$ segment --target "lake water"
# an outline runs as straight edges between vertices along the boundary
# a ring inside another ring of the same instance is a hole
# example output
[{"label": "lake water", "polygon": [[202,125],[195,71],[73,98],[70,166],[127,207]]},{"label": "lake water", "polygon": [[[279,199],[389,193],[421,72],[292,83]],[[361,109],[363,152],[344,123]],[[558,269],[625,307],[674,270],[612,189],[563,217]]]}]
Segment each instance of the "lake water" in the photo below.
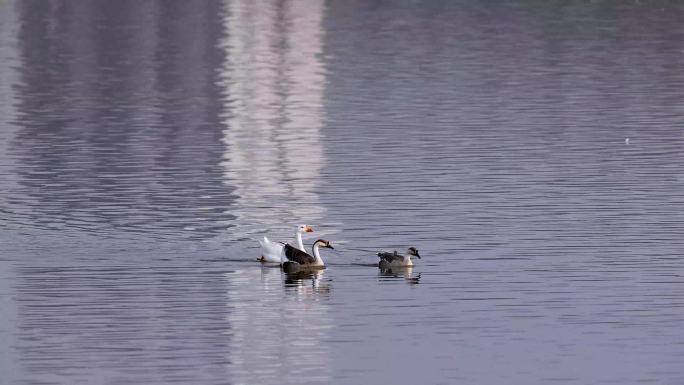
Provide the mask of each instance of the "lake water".
[{"label": "lake water", "polygon": [[[674,1],[545,1],[324,1],[32,1],[5,0],[0,2],[0,384],[7,384],[589,384],[684,384],[684,22],[684,5]],[[319,237],[330,240],[336,250],[323,250],[329,268],[317,275],[288,275],[255,262],[260,237],[291,241],[296,224],[310,223],[317,231],[304,239],[307,246]],[[410,271],[383,272],[373,266],[376,250],[405,250],[413,244],[423,256]]]}]

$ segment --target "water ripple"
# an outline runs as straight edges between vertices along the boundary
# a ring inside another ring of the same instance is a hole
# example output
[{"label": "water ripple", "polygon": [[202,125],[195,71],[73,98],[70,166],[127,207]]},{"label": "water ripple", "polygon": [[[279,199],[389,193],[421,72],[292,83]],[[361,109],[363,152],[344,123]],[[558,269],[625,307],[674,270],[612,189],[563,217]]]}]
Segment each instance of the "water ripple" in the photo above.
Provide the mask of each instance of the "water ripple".
[{"label": "water ripple", "polygon": [[[8,0],[0,5],[0,144],[0,372],[7,383],[182,384],[421,383],[681,383],[684,266],[682,262],[684,205],[681,48],[683,7],[675,2],[472,3],[260,2],[237,0],[199,4],[178,1],[70,3]],[[337,248],[324,254],[329,268],[317,273],[289,274],[256,263],[261,235],[288,242],[297,223],[311,223],[317,231],[304,239],[328,238]],[[378,270],[376,252],[417,246],[423,256],[412,269]]]}]

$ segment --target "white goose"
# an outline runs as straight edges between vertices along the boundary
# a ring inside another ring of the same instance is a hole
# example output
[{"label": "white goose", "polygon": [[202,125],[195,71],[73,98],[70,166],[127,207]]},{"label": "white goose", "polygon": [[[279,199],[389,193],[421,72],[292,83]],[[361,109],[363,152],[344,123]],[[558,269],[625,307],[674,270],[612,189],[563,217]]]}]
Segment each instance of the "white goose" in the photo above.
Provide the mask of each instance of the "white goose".
[{"label": "white goose", "polygon": [[[284,244],[281,242],[274,242],[269,240],[265,235],[262,240],[259,240],[262,251],[262,256],[256,260],[263,262],[278,263],[284,262]],[[298,225],[295,235],[295,244],[302,252],[304,249],[302,238],[302,233],[309,232],[314,232],[313,228],[308,225]]]},{"label": "white goose", "polygon": [[414,256],[421,259],[417,249],[414,247],[409,247],[405,256],[399,255],[396,250],[392,253],[386,252],[381,252],[377,254],[380,258],[379,267],[381,268],[398,267],[402,267],[413,266],[413,262],[411,261],[411,257]]},{"label": "white goose", "polygon": [[326,268],[320,254],[319,249],[320,247],[334,249],[329,241],[320,239],[315,241],[312,248],[313,256],[303,251],[297,249],[287,244],[284,245],[284,252],[286,260],[282,265],[284,271],[295,271],[301,269],[321,269]]}]

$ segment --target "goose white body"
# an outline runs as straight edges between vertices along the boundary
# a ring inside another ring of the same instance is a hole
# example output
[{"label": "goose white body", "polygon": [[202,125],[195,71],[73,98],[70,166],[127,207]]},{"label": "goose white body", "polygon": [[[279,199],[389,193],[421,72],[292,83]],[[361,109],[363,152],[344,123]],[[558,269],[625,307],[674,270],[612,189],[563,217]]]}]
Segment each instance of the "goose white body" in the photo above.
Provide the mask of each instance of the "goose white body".
[{"label": "goose white body", "polygon": [[279,263],[282,261],[284,245],[278,242],[273,242],[268,239],[265,235],[259,242],[261,246],[262,254],[261,262]]}]

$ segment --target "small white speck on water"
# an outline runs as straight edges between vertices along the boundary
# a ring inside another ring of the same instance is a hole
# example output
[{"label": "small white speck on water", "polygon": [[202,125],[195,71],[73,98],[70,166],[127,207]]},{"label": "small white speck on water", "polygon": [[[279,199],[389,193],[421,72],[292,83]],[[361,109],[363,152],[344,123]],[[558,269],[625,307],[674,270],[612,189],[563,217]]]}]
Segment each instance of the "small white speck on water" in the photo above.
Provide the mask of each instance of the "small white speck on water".
[{"label": "small white speck on water", "polygon": [[629,138],[625,138],[625,144],[628,144],[626,145],[630,144],[630,138],[628,137]]}]

